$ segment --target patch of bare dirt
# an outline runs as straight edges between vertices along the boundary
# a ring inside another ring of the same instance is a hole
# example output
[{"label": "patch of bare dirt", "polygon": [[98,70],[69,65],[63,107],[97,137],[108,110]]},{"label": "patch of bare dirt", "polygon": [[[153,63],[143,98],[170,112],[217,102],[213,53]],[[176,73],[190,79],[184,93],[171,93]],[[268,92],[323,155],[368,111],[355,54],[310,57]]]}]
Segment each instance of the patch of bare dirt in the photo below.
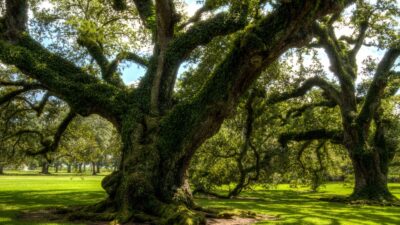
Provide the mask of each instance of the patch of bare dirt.
[{"label": "patch of bare dirt", "polygon": [[[23,212],[18,216],[18,220],[29,221],[42,221],[65,222],[65,218],[61,215],[54,209],[42,209],[35,211],[27,211]],[[207,225],[248,225],[253,224],[260,221],[271,220],[276,220],[279,218],[275,217],[266,215],[258,215],[253,218],[244,218],[236,216],[229,218],[207,218]],[[67,221],[70,223],[84,223],[88,225],[110,225],[110,222],[104,221],[88,221],[80,220],[78,221]],[[148,223],[135,223],[131,222],[124,225],[148,225]]]},{"label": "patch of bare dirt", "polygon": [[248,225],[253,224],[260,221],[271,220],[277,220],[278,218],[276,217],[264,215],[263,215],[252,218],[248,218],[234,217],[229,219],[213,218],[207,219],[207,225]]}]

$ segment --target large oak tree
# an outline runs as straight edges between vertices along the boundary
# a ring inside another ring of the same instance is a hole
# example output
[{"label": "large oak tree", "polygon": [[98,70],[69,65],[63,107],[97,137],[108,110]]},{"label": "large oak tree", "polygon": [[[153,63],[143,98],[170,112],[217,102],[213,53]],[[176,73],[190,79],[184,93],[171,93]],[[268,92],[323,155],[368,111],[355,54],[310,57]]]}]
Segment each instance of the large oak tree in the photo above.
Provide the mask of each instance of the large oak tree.
[{"label": "large oak tree", "polygon": [[[321,129],[298,132],[292,132],[282,135],[281,140],[284,144],[291,139],[297,141],[319,139],[330,139],[346,148],[354,169],[355,181],[354,189],[350,199],[355,200],[393,201],[397,200],[390,192],[388,188],[388,172],[389,164],[393,159],[397,147],[389,142],[386,134],[391,122],[382,117],[384,110],[381,103],[384,98],[396,94],[398,87],[399,73],[396,69],[396,61],[400,54],[399,34],[395,24],[399,17],[396,1],[378,1],[372,4],[368,1],[358,1],[347,22],[340,13],[328,20],[320,22],[314,22],[312,29],[315,35],[315,40],[307,47],[316,48],[323,48],[330,62],[330,68],[335,81],[316,75],[307,79],[298,87],[286,93],[273,96],[268,102],[272,103],[303,96],[309,92],[312,88],[316,87],[322,90],[325,101],[311,103],[300,110],[315,107],[339,107],[342,125],[340,130],[333,130],[326,127]],[[365,46],[374,47],[384,50],[379,62],[375,64],[368,63],[364,65],[370,76],[369,82],[357,84],[359,77],[363,75],[358,60],[360,49]],[[334,26],[339,20],[355,28],[350,35],[338,37]]]},{"label": "large oak tree", "polygon": [[[4,64],[15,66],[22,73],[30,78],[7,83],[18,88],[8,94],[4,102],[35,88],[49,91],[53,95],[65,101],[69,106],[71,111],[61,123],[53,139],[43,140],[40,154],[57,149],[60,137],[76,114],[84,115],[97,114],[112,122],[120,134],[123,143],[121,164],[119,170],[103,179],[102,185],[109,197],[97,207],[97,212],[112,212],[121,222],[133,219],[151,219],[162,224],[205,224],[204,217],[192,211],[194,206],[187,178],[187,170],[192,157],[198,147],[218,130],[222,122],[236,106],[240,98],[265,68],[273,62],[289,48],[306,44],[309,40],[314,21],[339,12],[352,1],[343,0],[269,1],[205,1],[204,6],[191,18],[185,19],[177,9],[178,1],[168,0],[113,0],[113,10],[133,16],[138,15],[143,33],[150,36],[153,44],[152,54],[148,59],[127,51],[105,54],[101,40],[96,40],[96,35],[86,35],[78,32],[76,40],[80,45],[85,47],[99,69],[95,76],[77,63],[50,50],[32,37],[28,28],[28,13],[34,1],[22,0],[4,0],[5,10],[0,20],[0,61]],[[221,61],[214,68],[201,90],[192,97],[179,102],[174,100],[174,88],[178,70],[183,62],[200,46],[209,44],[215,37],[229,35],[237,32],[236,39]],[[127,87],[123,83],[117,69],[120,61],[132,61],[146,68],[146,73],[137,87]],[[268,3],[268,7],[255,9],[263,4]],[[253,15],[254,10],[265,12]],[[99,4],[109,4],[105,1],[98,1]]]}]

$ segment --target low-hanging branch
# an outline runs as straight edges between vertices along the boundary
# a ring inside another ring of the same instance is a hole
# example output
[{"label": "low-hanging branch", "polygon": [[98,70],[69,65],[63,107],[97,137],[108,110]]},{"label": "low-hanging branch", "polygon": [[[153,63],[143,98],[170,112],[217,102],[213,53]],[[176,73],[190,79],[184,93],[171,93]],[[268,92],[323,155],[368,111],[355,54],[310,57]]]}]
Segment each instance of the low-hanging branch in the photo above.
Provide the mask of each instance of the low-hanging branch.
[{"label": "low-hanging branch", "polygon": [[41,89],[42,87],[41,85],[33,84],[32,85],[28,85],[23,87],[24,88],[19,89],[9,92],[2,96],[0,96],[0,106],[5,103],[11,101],[16,98],[20,95],[29,91]]},{"label": "low-hanging branch", "polygon": [[331,84],[327,81],[320,77],[316,76],[305,80],[302,85],[292,91],[280,94],[273,95],[268,98],[267,101],[268,104],[272,104],[303,96],[308,92],[314,87],[318,87],[322,89],[327,96],[332,101],[336,104],[341,104],[340,93],[340,91],[338,90]]},{"label": "low-hanging branch", "polygon": [[317,130],[313,130],[301,132],[290,132],[281,134],[279,138],[279,143],[284,146],[290,141],[297,141],[316,140],[320,139],[327,140],[331,140],[336,143],[342,143],[343,141],[343,132],[341,131],[336,130],[316,129]]},{"label": "low-hanging branch", "polygon": [[58,127],[54,135],[53,134],[53,139],[52,141],[45,139],[43,135],[41,135],[41,142],[42,146],[41,150],[35,152],[33,151],[28,151],[27,154],[32,156],[37,155],[44,155],[48,153],[56,151],[60,143],[61,137],[68,127],[68,126],[76,116],[77,114],[73,111],[71,110],[63,120]]},{"label": "low-hanging branch", "polygon": [[298,117],[302,115],[305,111],[318,107],[325,107],[332,108],[338,105],[333,101],[321,101],[319,102],[305,104],[300,107],[294,108],[289,109],[286,113],[286,119],[294,117]]}]

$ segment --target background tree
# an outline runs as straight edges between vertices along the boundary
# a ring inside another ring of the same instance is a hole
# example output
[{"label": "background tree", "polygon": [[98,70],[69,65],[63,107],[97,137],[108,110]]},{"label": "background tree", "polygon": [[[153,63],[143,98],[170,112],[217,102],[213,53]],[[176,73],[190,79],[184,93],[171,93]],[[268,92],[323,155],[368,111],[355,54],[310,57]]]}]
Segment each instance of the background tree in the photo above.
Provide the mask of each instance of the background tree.
[{"label": "background tree", "polygon": [[[332,82],[317,75],[304,81],[301,86],[282,95],[272,97],[270,102],[276,102],[296,97],[302,96],[314,87],[322,88],[325,99],[338,106],[341,114],[342,128],[338,131],[326,129],[312,130],[301,133],[292,133],[282,136],[282,142],[289,140],[332,139],[343,144],[347,149],[353,165],[355,176],[355,185],[350,199],[362,199],[384,201],[391,201],[396,199],[390,192],[387,186],[388,166],[395,154],[395,146],[391,145],[385,136],[387,127],[390,123],[383,117],[384,110],[381,104],[383,97],[394,94],[398,89],[398,85],[387,85],[398,79],[398,73],[394,70],[396,60],[400,54],[398,33],[395,33],[399,9],[395,1],[379,1],[372,3],[365,1],[358,1],[355,8],[351,12],[352,16],[348,19],[337,13],[325,21],[313,23],[313,31],[317,38],[310,46],[324,49],[330,61],[330,69],[338,83]],[[367,74],[372,77],[365,92],[357,92],[356,80],[360,70],[357,59],[357,55],[362,47],[367,45],[379,47],[386,50],[381,59],[378,63],[367,66]],[[351,36],[343,36],[338,38],[335,29],[336,24],[341,24],[341,20],[343,25],[353,26],[354,30]],[[313,73],[310,69],[308,72]]]}]

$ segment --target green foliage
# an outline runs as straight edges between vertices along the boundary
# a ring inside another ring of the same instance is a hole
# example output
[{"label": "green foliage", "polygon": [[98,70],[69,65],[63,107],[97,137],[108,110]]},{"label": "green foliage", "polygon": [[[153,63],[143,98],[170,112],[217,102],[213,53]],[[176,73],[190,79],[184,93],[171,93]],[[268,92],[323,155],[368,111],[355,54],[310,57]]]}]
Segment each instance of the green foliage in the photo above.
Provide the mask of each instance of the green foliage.
[{"label": "green foliage", "polygon": [[68,128],[61,141],[61,146],[59,150],[59,154],[65,157],[70,163],[75,162],[88,162],[109,164],[114,165],[120,160],[119,153],[121,144],[118,133],[109,122],[97,116],[93,116],[85,118],[81,117],[76,118]]}]

